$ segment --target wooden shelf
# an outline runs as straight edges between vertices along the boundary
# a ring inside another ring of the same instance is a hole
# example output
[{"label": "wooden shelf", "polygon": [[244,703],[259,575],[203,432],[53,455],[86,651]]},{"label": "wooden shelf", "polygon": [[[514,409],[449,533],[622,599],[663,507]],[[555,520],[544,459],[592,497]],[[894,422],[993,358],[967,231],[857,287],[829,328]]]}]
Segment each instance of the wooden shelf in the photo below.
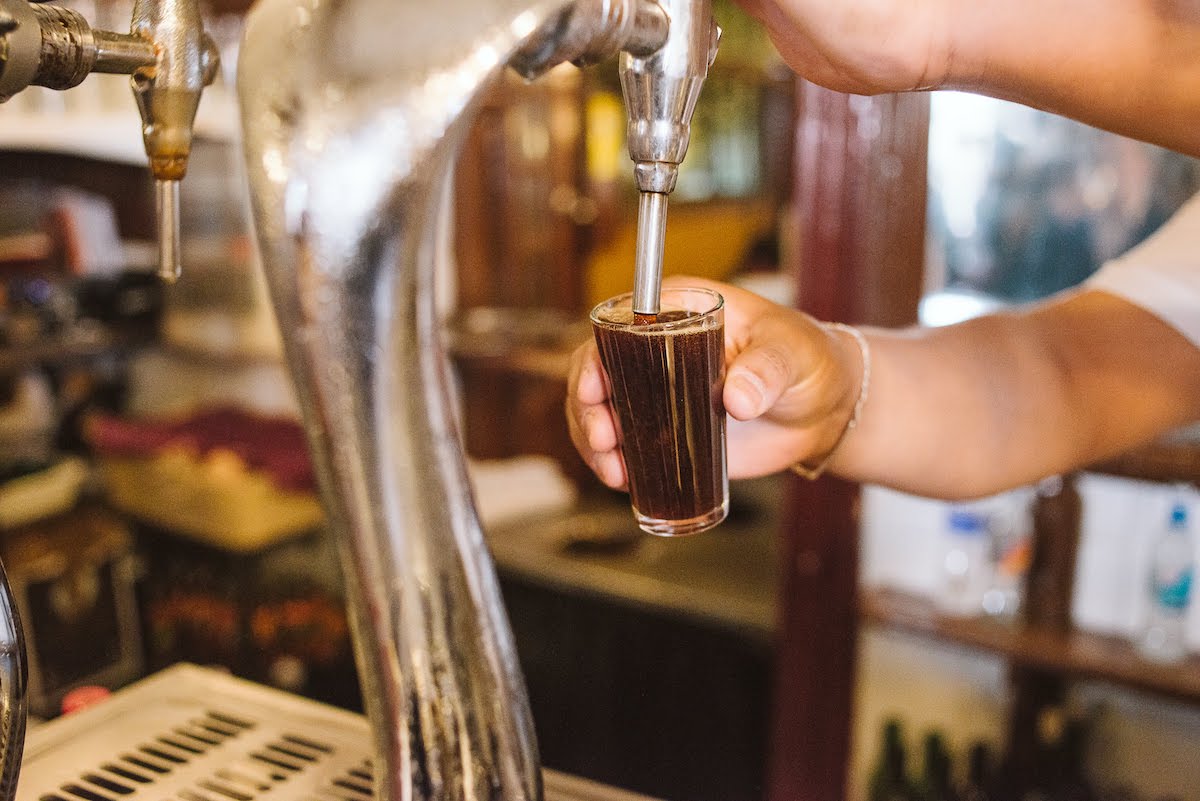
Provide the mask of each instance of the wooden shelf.
[{"label": "wooden shelf", "polygon": [[1110,460],[1088,468],[1089,471],[1139,480],[1174,483],[1179,482],[1200,485],[1200,443],[1178,440],[1164,440],[1141,448],[1134,449]]},{"label": "wooden shelf", "polygon": [[1077,631],[1066,633],[1034,629],[982,618],[957,618],[940,614],[929,600],[893,590],[865,590],[860,593],[860,613],[870,623],[1000,655],[1014,664],[1125,686],[1180,700],[1200,703],[1200,657],[1193,656],[1178,664],[1161,664],[1144,659],[1128,641],[1122,638]]}]

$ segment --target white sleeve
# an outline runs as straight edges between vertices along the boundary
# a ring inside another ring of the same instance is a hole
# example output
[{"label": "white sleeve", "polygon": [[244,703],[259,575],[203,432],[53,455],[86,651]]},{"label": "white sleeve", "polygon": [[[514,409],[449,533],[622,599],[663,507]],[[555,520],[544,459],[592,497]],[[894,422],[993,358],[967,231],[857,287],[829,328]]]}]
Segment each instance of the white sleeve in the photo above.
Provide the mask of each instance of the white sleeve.
[{"label": "white sleeve", "polygon": [[1121,297],[1145,309],[1175,328],[1200,348],[1200,193],[1188,201],[1156,232],[1143,242],[1119,257],[1108,262],[1083,285],[1088,288],[1101,290]]}]

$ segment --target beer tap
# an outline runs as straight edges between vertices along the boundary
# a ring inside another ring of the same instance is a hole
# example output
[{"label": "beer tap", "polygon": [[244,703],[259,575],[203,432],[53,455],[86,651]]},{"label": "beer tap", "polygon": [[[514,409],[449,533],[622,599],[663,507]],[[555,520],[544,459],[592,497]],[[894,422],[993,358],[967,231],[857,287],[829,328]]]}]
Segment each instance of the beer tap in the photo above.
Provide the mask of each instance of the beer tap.
[{"label": "beer tap", "polygon": [[[639,189],[652,196],[646,223],[661,230],[662,210],[687,146],[690,117],[717,41],[707,0],[344,0],[260,0],[250,14],[239,60],[238,89],[253,213],[263,264],[344,574],[364,701],[375,739],[377,794],[383,801],[470,799],[533,801],[542,795],[527,700],[496,577],[474,507],[455,420],[433,296],[435,267],[451,262],[447,197],[457,156],[483,95],[509,63],[530,79],[565,61],[592,63],[622,52]],[[661,250],[661,236],[643,250]]]},{"label": "beer tap", "polygon": [[[679,169],[689,146],[691,121],[704,80],[717,52],[721,32],[713,18],[711,0],[661,0],[637,4],[633,13],[621,14],[622,4],[604,0],[579,0],[530,39],[509,63],[526,78],[539,74],[547,64],[568,61],[580,65],[595,63],[611,53],[614,40],[620,43],[619,73],[628,116],[627,141],[639,195],[633,300],[635,314],[652,316],[658,314],[668,197],[675,187]],[[596,24],[608,19],[617,24]]]},{"label": "beer tap", "polygon": [[219,65],[218,49],[203,28],[197,0],[135,0],[131,29],[127,34],[94,29],[82,15],[72,9],[24,0],[0,0],[0,103],[30,85],[65,90],[78,85],[91,73],[129,74],[142,120],[143,141],[156,186],[159,240],[159,276],[171,283],[180,275],[178,182],[184,177],[191,148],[193,123],[203,88],[212,82]]},{"label": "beer tap", "polygon": [[633,313],[650,317],[658,315],[661,284],[668,195],[675,189],[679,168],[689,146],[691,121],[700,91],[717,51],[721,31],[713,21],[711,0],[662,0],[670,20],[670,34],[661,48],[645,56],[625,50],[620,57],[619,71],[628,117],[628,150],[635,164],[635,177],[639,194],[633,299]]}]

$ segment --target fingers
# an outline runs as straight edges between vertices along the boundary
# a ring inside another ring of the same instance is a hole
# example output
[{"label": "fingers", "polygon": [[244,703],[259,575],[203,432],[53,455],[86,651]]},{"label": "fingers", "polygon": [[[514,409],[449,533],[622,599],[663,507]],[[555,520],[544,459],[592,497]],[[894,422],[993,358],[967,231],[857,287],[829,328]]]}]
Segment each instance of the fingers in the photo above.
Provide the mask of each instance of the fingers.
[{"label": "fingers", "polygon": [[793,382],[795,375],[792,355],[784,344],[776,341],[767,341],[760,343],[753,342],[737,356],[728,369],[723,397],[727,412],[737,420],[749,420],[759,417],[772,407]]},{"label": "fingers", "polygon": [[571,357],[568,378],[568,395],[566,403],[566,413],[571,439],[579,454],[602,482],[613,489],[624,489],[626,484],[625,466],[618,444],[616,426],[607,402],[608,390],[595,344],[590,341],[576,350]]}]

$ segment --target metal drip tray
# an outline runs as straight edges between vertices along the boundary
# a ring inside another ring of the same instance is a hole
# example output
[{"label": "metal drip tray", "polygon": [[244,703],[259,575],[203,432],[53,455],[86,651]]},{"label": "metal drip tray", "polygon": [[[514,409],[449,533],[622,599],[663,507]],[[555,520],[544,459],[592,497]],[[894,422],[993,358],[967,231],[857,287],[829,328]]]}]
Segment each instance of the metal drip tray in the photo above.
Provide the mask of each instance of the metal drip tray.
[{"label": "metal drip tray", "polygon": [[[368,724],[361,716],[200,667],[177,664],[118,693],[104,703],[35,728],[29,733],[17,795],[20,801],[252,801],[263,799],[294,801],[372,801],[374,795]],[[642,796],[549,771],[544,774],[547,801],[648,801]]]}]

